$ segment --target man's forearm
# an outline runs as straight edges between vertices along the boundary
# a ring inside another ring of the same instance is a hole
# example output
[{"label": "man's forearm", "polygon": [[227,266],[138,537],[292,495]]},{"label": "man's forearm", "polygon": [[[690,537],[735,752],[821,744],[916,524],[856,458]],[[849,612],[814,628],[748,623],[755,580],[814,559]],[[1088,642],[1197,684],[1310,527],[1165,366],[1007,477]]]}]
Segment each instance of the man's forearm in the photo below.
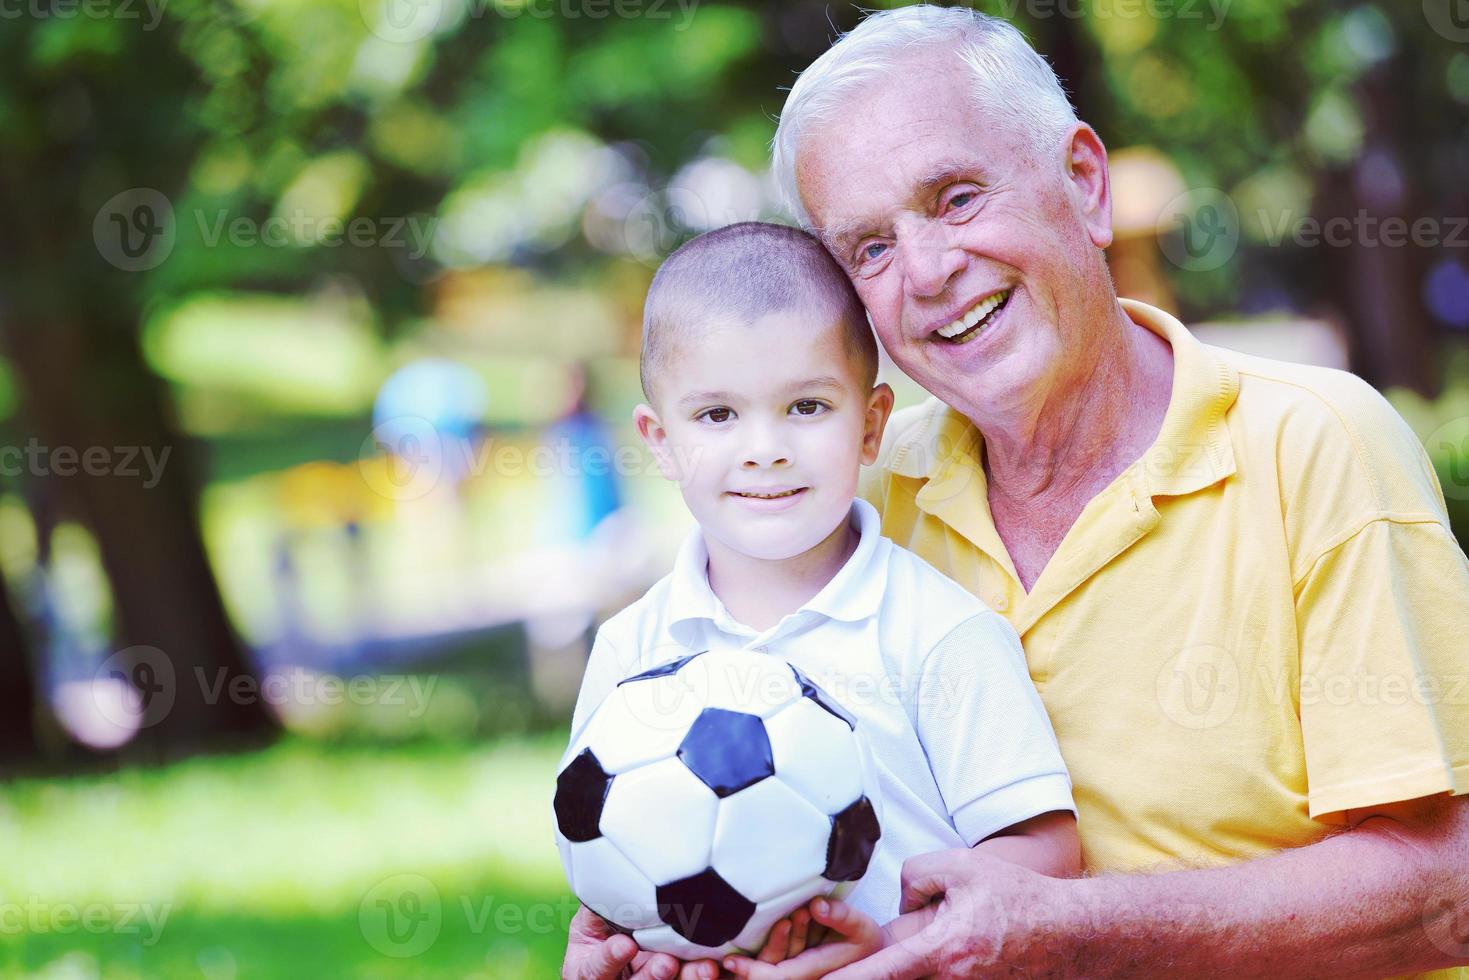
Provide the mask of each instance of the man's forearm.
[{"label": "man's forearm", "polygon": [[1066,914],[1072,939],[1058,935],[1057,941],[1072,948],[1067,958],[1080,976],[1198,975],[1267,976],[1274,980],[1313,976],[1388,976],[1469,963],[1450,954],[1469,952],[1453,940],[1469,922],[1469,856],[1462,805],[1445,836],[1426,843],[1396,832],[1381,818],[1312,845],[1231,867],[1144,875],[1106,876],[1069,883]]}]

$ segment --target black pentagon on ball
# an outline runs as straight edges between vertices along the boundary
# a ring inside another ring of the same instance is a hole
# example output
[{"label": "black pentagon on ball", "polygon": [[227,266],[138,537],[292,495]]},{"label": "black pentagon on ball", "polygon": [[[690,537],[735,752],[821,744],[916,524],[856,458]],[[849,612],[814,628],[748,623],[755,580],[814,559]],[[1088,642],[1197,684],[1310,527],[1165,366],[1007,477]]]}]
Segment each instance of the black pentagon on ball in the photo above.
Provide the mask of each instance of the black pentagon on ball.
[{"label": "black pentagon on ball", "polygon": [[756,905],[724,880],[715,870],[709,868],[695,875],[656,887],[656,899],[659,918],[685,939],[703,946],[717,947],[737,937],[756,910]]},{"label": "black pentagon on ball", "polygon": [[677,751],[677,758],[721,799],[774,774],[772,749],[762,719],[758,716],[719,708],[704,708],[690,727]]},{"label": "black pentagon on ball", "polygon": [[706,651],[702,651],[691,655],[667,662],[626,678],[619,682],[617,686],[674,674],[685,665]]},{"label": "black pentagon on ball", "polygon": [[832,828],[828,843],[826,868],[822,876],[831,881],[852,881],[861,878],[865,873],[881,833],[876,813],[870,801],[864,796],[831,818]]},{"label": "black pentagon on ball", "polygon": [[596,839],[600,836],[599,822],[612,779],[603,768],[589,747],[575,757],[559,774],[553,804],[560,831],[569,841],[580,843]]},{"label": "black pentagon on ball", "polygon": [[832,697],[820,688],[800,671],[792,665],[788,665],[798,681],[803,697],[809,698],[826,711],[845,722],[851,730],[856,730],[856,719]]}]

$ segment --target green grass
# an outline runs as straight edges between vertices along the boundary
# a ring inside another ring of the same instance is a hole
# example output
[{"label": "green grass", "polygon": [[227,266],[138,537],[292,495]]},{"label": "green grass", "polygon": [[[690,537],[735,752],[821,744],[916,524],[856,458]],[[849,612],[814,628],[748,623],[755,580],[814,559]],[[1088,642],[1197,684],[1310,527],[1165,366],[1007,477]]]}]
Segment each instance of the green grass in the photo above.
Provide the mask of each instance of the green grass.
[{"label": "green grass", "polygon": [[66,779],[25,780],[0,789],[0,831],[11,844],[0,870],[0,975],[71,977],[475,977],[503,979],[556,976],[572,906],[549,830],[552,774],[565,737],[560,733],[481,746],[343,747],[295,739],[250,756],[196,760],[164,768]]}]

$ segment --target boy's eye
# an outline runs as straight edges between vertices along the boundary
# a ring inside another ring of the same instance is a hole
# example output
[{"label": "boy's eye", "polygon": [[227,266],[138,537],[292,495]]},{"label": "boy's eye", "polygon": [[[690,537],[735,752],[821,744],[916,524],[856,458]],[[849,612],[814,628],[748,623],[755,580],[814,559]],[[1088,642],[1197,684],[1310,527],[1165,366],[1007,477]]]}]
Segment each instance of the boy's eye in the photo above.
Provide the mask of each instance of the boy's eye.
[{"label": "boy's eye", "polygon": [[793,404],[792,408],[796,413],[808,416],[818,414],[827,407],[821,402],[816,400],[809,399],[797,401]]},{"label": "boy's eye", "polygon": [[695,417],[706,420],[717,424],[721,424],[727,421],[731,417],[732,413],[730,409],[723,407],[709,408]]}]

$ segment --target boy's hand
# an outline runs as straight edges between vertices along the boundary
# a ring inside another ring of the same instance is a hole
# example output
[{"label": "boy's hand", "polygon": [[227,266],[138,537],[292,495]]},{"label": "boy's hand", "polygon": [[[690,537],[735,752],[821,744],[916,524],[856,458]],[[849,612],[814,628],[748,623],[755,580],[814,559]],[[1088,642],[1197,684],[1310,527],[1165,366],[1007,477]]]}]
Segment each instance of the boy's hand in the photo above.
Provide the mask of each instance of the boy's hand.
[{"label": "boy's hand", "polygon": [[[882,941],[881,929],[873,919],[842,901],[818,898],[809,903],[809,920],[803,908],[776,925],[758,959],[741,956],[728,956],[723,962],[724,968],[737,976],[751,980],[800,980],[823,977],[834,970],[868,956],[880,948]],[[823,943],[809,947],[811,928],[821,928],[831,935]]]},{"label": "boy's hand", "polygon": [[582,905],[572,920],[561,975],[564,980],[672,980],[714,980],[718,975],[718,966],[711,960],[683,963],[669,954],[655,954],[640,950],[632,937],[613,932],[600,916]]}]

